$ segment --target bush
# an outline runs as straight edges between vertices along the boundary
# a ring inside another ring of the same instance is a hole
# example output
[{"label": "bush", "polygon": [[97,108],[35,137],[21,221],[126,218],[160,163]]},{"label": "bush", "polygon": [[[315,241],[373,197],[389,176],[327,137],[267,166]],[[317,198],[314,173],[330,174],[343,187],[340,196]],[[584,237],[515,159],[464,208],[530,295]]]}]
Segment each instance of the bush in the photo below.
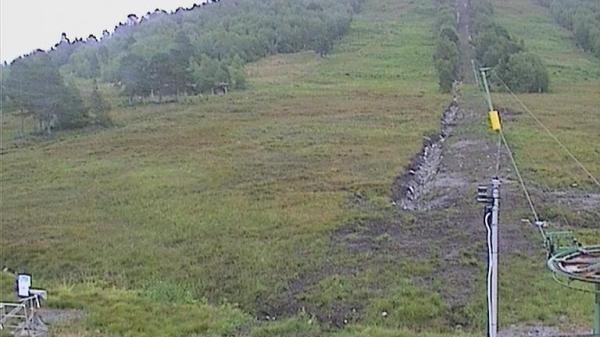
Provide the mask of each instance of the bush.
[{"label": "bush", "polygon": [[456,44],[446,38],[439,38],[434,56],[434,63],[438,73],[440,89],[444,92],[450,92],[453,83],[457,77],[458,70],[459,52]]},{"label": "bush", "polygon": [[510,56],[509,60],[500,75],[511,89],[512,90],[518,92],[548,92],[549,78],[548,73],[540,57],[532,53],[521,52]]},{"label": "bush", "polygon": [[548,91],[549,80],[548,73],[540,57],[532,53],[525,53],[524,41],[516,41],[505,28],[494,22],[493,15],[493,8],[490,0],[473,0],[473,4],[475,35],[475,55],[477,60],[481,65],[494,68],[494,70],[513,91],[520,92],[544,92]]},{"label": "bush", "polygon": [[440,90],[443,92],[450,92],[454,81],[458,80],[459,76],[459,50],[458,45],[459,41],[459,37],[457,33],[456,20],[454,14],[454,9],[449,1],[443,0],[438,4],[437,15],[435,22],[434,27],[437,32],[436,48],[433,57],[434,64],[438,74]]}]

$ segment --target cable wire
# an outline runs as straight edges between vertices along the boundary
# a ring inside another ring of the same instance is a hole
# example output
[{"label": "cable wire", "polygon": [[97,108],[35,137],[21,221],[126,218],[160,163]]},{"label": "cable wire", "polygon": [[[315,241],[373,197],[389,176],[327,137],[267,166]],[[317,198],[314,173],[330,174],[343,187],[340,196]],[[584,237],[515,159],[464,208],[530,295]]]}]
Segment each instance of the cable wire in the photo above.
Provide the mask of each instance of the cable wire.
[{"label": "cable wire", "polygon": [[502,137],[500,132],[498,132],[497,146],[496,159],[495,177],[499,178],[500,164],[501,150],[502,146],[501,148]]},{"label": "cable wire", "polygon": [[506,148],[513,167],[529,206],[536,222],[536,224],[539,228],[543,237],[546,237],[545,233],[542,228],[538,225],[539,221],[540,221],[538,213],[534,205],[530,194],[518,167],[511,148],[510,147],[501,128],[498,132],[498,139],[496,157],[496,176],[499,177],[500,158],[502,143],[504,144]]},{"label": "cable wire", "polygon": [[539,222],[539,217],[534,205],[532,199],[523,179],[514,157],[511,149],[507,141],[503,132],[499,131],[502,140],[507,150],[509,156],[522,189],[525,195],[536,222]]},{"label": "cable wire", "polygon": [[492,244],[492,231],[491,227],[490,222],[491,213],[486,212],[484,216],[484,223],[486,228],[487,234],[488,261],[487,284],[488,291],[487,292],[487,308],[488,320],[491,321],[492,319],[492,315],[493,311],[492,306],[492,293],[491,288],[492,288],[491,284],[493,275],[492,264],[493,247]]},{"label": "cable wire", "polygon": [[571,158],[592,180],[600,188],[600,182],[575,156],[551,131],[545,125],[514,93],[510,88],[500,77],[495,71],[491,71],[496,77],[503,85],[510,94],[513,99],[525,109],[530,115],[546,132],[552,139],[560,145],[560,146]]}]

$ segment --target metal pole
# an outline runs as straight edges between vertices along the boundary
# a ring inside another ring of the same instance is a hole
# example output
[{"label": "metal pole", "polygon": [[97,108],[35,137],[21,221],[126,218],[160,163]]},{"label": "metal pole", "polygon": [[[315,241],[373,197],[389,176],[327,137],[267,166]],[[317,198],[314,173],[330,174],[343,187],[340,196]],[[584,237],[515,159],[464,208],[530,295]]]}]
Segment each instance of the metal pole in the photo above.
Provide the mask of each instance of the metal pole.
[{"label": "metal pole", "polygon": [[498,274],[498,234],[499,206],[500,196],[499,191],[500,183],[499,179],[496,177],[492,179],[492,195],[493,201],[492,212],[491,235],[491,249],[492,247],[491,255],[491,274],[490,287],[491,285],[490,307],[492,311],[490,316],[491,320],[490,325],[490,337],[497,337],[498,325],[497,321],[498,317],[498,294],[497,290]]},{"label": "metal pole", "polygon": [[600,284],[596,284],[595,305],[595,309],[593,327],[593,333],[597,335],[600,335]]},{"label": "metal pole", "polygon": [[491,68],[481,68],[480,71],[482,75],[482,78],[483,82],[489,109],[489,111],[493,111],[494,109],[492,103],[491,97],[488,84],[487,79],[486,71],[490,69]]},{"label": "metal pole", "polygon": [[471,59],[472,70],[473,70],[474,75],[476,83],[479,89],[481,90],[481,84],[479,80],[479,76],[476,69],[475,63],[473,59]]}]

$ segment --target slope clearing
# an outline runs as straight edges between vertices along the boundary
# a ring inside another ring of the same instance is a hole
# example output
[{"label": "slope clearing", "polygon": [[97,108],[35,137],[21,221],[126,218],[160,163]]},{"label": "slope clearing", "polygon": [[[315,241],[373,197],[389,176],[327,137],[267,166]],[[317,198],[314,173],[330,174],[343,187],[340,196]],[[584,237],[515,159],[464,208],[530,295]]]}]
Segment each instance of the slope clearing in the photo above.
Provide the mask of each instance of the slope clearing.
[{"label": "slope clearing", "polygon": [[[51,140],[24,144],[6,142],[2,162],[2,263],[12,268],[33,272],[38,283],[50,287],[54,306],[81,307],[88,313],[84,326],[108,333],[124,334],[126,324],[135,324],[135,335],[146,336],[202,332],[192,325],[188,330],[146,323],[139,311],[155,304],[159,307],[168,301],[228,303],[259,319],[298,314],[304,305],[325,324],[341,325],[361,317],[359,310],[384,295],[376,284],[393,285],[403,273],[396,269],[387,280],[375,270],[352,270],[354,256],[343,252],[330,255],[331,234],[344,223],[390,211],[389,188],[393,178],[420,146],[423,135],[434,131],[446,97],[438,95],[432,64],[431,5],[430,1],[368,1],[346,36],[327,59],[310,53],[276,56],[247,67],[251,89],[223,97],[208,97],[181,104],[118,109],[111,112],[119,127],[103,130],[63,133]],[[93,296],[74,297],[63,291],[53,292],[59,284],[74,285],[74,294],[85,282],[94,282]],[[142,300],[120,302],[119,290],[103,290],[105,286],[142,292]],[[410,321],[411,327],[428,323],[428,315]],[[120,306],[132,305],[132,315],[122,316]],[[373,294],[354,295],[373,284]],[[339,278],[332,265],[344,266]],[[297,285],[310,274],[309,283]],[[7,125],[16,127],[16,121],[7,120]],[[422,296],[416,287],[411,296]],[[346,285],[348,276],[357,284]],[[220,326],[220,319],[208,320]],[[187,311],[184,305],[175,311]]]},{"label": "slope clearing", "polygon": [[[186,103],[111,110],[117,128],[62,133],[47,141],[14,142],[8,138],[19,123],[8,116],[3,127],[2,171],[1,264],[34,273],[35,285],[50,288],[50,307],[82,310],[85,319],[54,328],[60,336],[182,336],[463,336],[462,331],[482,331],[484,322],[484,230],[480,223],[480,205],[473,203],[473,187],[493,171],[487,162],[494,143],[478,113],[485,111],[480,95],[467,86],[461,105],[460,123],[447,141],[448,148],[435,189],[424,199],[438,206],[420,212],[403,212],[390,205],[390,185],[422,145],[423,137],[439,130],[439,116],[451,97],[438,94],[433,64],[433,3],[428,0],[368,0],[346,36],[326,59],[307,53],[274,56],[247,66],[250,89],[223,97],[191,97]],[[599,62],[576,50],[565,31],[554,24],[548,12],[529,1],[496,1],[498,20],[547,61],[552,73],[550,94],[519,96],[584,162],[599,177],[598,114]],[[552,324],[573,332],[589,325],[591,297],[560,288],[543,269],[544,256],[535,232],[518,221],[529,216],[506,157],[501,171],[507,178],[503,240],[501,324]],[[549,220],[577,230],[584,242],[598,241],[597,208],[572,209],[570,204],[594,188],[506,94],[494,94],[497,104],[515,111],[505,119],[506,133],[534,190],[534,199]],[[1,295],[10,297],[12,278],[3,273]],[[543,190],[559,190],[575,200],[541,195]]]}]

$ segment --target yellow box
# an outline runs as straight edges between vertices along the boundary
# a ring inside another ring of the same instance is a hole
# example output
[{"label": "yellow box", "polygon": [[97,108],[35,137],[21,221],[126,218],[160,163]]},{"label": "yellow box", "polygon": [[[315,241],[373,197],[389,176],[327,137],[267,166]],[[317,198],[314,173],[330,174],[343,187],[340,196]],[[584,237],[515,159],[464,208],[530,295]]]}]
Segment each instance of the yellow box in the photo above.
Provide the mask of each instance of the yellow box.
[{"label": "yellow box", "polygon": [[489,115],[489,120],[491,128],[495,131],[499,131],[501,129],[501,125],[500,118],[498,111],[490,111],[488,115]]}]

